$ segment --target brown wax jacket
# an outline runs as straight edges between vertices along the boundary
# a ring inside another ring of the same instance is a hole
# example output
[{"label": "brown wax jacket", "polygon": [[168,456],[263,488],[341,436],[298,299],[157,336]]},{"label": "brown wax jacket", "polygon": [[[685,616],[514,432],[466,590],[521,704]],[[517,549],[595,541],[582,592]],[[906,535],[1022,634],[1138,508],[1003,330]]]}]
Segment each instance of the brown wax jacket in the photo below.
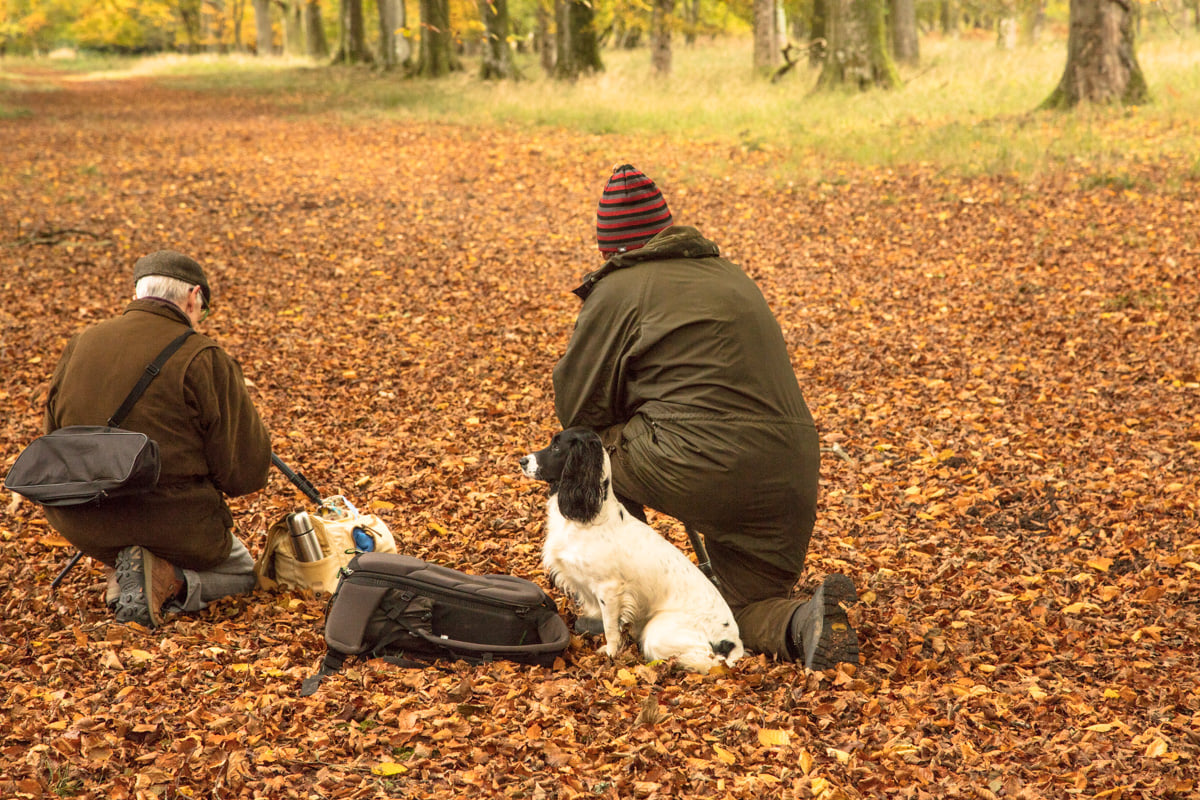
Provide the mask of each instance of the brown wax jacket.
[{"label": "brown wax jacket", "polygon": [[[268,433],[249,396],[240,368],[211,338],[194,333],[171,358],[132,409],[121,427],[142,432],[158,443],[162,467],[158,488],[143,496],[104,500],[98,505],[46,508],[47,517],[54,528],[83,552],[112,566],[119,549],[140,544],[179,567],[202,570],[215,566],[229,557],[233,519],[223,495],[240,496],[266,486],[271,452]],[[175,305],[149,298],[132,301],[122,315],[86,329],[70,340],[52,376],[43,423],[46,432],[70,425],[102,425],[114,413],[146,367],[164,347],[191,323]]]},{"label": "brown wax jacket", "polygon": [[656,235],[645,247],[612,258],[576,291],[584,300],[568,349],[553,371],[556,411],[563,428],[580,425],[600,431],[612,456],[615,492],[689,524],[729,551],[750,555],[795,576],[801,572],[815,519],[820,455],[817,433],[793,371],[781,329],[757,286],[738,266],[719,256],[718,247],[690,226],[673,226]]}]

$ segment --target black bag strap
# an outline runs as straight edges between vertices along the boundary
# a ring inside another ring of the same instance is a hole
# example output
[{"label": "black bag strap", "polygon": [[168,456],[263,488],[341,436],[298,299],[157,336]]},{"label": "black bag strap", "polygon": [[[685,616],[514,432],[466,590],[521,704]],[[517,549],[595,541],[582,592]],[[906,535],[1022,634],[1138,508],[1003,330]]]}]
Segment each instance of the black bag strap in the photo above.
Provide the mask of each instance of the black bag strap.
[{"label": "black bag strap", "polygon": [[157,377],[165,363],[184,343],[195,331],[189,327],[185,332],[170,342],[160,353],[154,361],[147,365],[142,375],[118,409],[107,421],[106,426],[111,427],[119,427],[133,406],[153,380]]},{"label": "black bag strap", "polygon": [[330,650],[325,655],[317,672],[302,681],[300,696],[304,697],[312,695],[316,692],[324,678],[340,671],[346,659],[345,655]]}]

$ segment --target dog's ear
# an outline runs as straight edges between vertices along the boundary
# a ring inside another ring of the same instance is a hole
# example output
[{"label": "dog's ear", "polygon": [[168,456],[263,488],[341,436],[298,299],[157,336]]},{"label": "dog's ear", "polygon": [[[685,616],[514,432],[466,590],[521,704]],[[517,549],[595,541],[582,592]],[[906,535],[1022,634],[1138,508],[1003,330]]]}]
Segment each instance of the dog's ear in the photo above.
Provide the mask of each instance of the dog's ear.
[{"label": "dog's ear", "polygon": [[587,436],[571,441],[558,486],[558,507],[563,516],[570,520],[583,523],[591,522],[599,513],[607,493],[607,484],[602,485],[604,457],[603,445],[598,436]]}]

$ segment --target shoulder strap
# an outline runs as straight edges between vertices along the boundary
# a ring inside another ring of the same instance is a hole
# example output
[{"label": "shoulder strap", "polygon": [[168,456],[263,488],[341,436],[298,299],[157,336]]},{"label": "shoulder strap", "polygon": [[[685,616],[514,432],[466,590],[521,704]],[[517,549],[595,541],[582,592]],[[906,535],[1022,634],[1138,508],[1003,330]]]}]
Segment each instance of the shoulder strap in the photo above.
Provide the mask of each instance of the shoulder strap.
[{"label": "shoulder strap", "polygon": [[165,347],[154,361],[147,365],[142,375],[118,409],[106,423],[108,427],[119,427],[133,406],[153,380],[157,377],[166,361],[174,354],[195,331],[191,327]]}]

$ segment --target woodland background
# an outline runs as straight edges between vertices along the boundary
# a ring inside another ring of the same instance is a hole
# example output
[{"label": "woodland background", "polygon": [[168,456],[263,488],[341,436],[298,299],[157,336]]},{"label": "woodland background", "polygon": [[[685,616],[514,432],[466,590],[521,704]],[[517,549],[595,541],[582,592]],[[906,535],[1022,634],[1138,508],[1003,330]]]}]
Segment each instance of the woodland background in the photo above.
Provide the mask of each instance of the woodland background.
[{"label": "woodland background", "polygon": [[[646,83],[643,54],[611,54],[607,73],[555,91],[538,82],[500,92],[461,77],[432,90],[367,69],[223,60],[0,60],[0,470],[37,434],[47,378],[70,334],[123,308],[134,260],[164,246],[189,252],[207,266],[217,301],[206,327],[241,363],[279,455],[327,494],[341,493],[387,520],[404,552],[471,572],[511,572],[550,588],[539,566],[545,489],[519,476],[516,460],[555,431],[550,376],[579,306],[569,288],[595,265],[593,210],[610,165],[628,159],[657,179],[679,221],[697,225],[755,278],[778,316],[825,449],[818,524],[801,593],[835,570],[855,577],[863,664],[817,674],[752,655],[726,675],[694,676],[623,653],[611,662],[583,638],[553,667],[355,664],[303,700],[296,692],[320,660],[326,597],[260,591],[149,631],[115,624],[102,604],[103,573],[86,559],[53,595],[47,587],[72,551],[34,506],[10,495],[0,507],[0,797],[341,797],[969,797],[1185,798],[1196,794],[1200,745],[1200,667],[1196,653],[1200,548],[1200,301],[1194,41],[1186,32],[1141,50],[1154,104],[1062,114],[1031,111],[1061,72],[1062,47],[998,56],[992,39],[923,40],[929,59],[898,92],[820,99],[803,93],[814,73],[797,69],[794,83],[728,78],[748,49],[720,41],[688,56],[700,82]],[[255,554],[271,521],[309,504],[278,472],[266,491],[232,503],[240,530]],[[674,521],[656,516],[652,523],[686,551],[687,541]]]}]

